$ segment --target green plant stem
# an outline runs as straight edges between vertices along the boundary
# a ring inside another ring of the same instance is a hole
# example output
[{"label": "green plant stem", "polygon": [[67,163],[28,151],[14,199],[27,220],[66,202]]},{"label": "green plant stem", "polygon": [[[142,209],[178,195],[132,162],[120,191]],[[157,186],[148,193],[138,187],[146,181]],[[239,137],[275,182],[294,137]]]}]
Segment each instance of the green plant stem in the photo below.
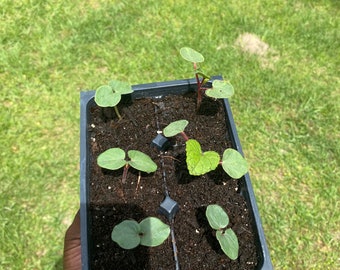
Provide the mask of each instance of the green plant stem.
[{"label": "green plant stem", "polygon": [[116,114],[120,121],[122,118],[122,116],[120,114],[117,106],[114,106],[114,109]]}]

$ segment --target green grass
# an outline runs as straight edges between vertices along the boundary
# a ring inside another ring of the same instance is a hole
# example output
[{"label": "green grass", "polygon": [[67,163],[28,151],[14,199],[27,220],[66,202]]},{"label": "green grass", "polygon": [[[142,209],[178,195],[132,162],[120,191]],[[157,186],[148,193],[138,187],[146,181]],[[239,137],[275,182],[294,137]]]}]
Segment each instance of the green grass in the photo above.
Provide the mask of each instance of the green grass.
[{"label": "green grass", "polygon": [[[178,55],[178,49],[183,46],[191,46],[206,56],[205,71],[214,74],[221,74],[230,79],[237,91],[231,103],[244,151],[251,166],[250,172],[273,263],[276,269],[336,269],[339,265],[339,197],[340,175],[339,117],[340,91],[339,69],[340,63],[339,2],[330,0],[309,1],[305,0],[201,1],[74,1],[68,2],[47,0],[15,1],[3,0],[0,4],[0,102],[1,106],[0,117],[1,128],[0,213],[0,269],[60,269],[64,233],[79,205],[79,91],[93,89],[112,78],[129,81],[133,84],[193,77],[191,69]],[[254,33],[271,47],[273,53],[265,59],[242,52],[234,44],[237,37],[246,32]]]}]

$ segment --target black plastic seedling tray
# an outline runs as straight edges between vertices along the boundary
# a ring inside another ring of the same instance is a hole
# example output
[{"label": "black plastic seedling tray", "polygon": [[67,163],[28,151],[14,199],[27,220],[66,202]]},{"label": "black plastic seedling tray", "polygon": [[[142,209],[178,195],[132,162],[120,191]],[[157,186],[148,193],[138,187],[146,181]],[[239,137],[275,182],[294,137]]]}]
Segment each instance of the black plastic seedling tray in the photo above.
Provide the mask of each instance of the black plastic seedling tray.
[{"label": "black plastic seedling tray", "polygon": [[[89,112],[89,108],[94,105],[94,99],[95,91],[90,91],[86,92],[81,92],[80,144],[80,200],[81,230],[82,264],[82,269],[86,270],[90,269],[89,265],[91,236],[90,231],[90,226],[88,210],[89,206],[89,164],[88,160],[89,154],[89,135],[87,131],[88,127]],[[257,205],[249,174],[248,173],[240,179],[240,187],[242,195],[245,199],[250,212],[250,216],[253,220],[253,225],[256,241],[257,252],[259,256],[259,260],[256,269],[267,270],[273,269],[269,254],[261,221]],[[197,85],[195,79],[188,79],[186,80],[180,80],[137,85],[133,86],[134,91],[130,96],[132,100],[137,99],[151,97],[162,97],[170,94],[175,95],[180,95],[191,91],[195,91]],[[238,150],[242,154],[243,154],[229,102],[225,98],[224,104],[226,115],[226,121],[229,135],[234,149]]]}]

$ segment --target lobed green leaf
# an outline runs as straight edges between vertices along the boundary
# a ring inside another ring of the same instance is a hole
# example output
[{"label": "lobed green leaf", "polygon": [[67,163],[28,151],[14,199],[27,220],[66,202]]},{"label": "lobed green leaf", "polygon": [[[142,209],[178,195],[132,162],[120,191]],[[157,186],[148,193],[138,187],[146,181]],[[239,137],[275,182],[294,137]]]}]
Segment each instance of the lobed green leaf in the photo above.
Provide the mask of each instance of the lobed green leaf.
[{"label": "lobed green leaf", "polygon": [[218,166],[220,159],[220,157],[218,153],[213,151],[202,152],[199,142],[193,139],[189,139],[186,143],[186,153],[187,157],[186,158],[187,166],[190,174],[193,175],[201,175],[213,170]]}]

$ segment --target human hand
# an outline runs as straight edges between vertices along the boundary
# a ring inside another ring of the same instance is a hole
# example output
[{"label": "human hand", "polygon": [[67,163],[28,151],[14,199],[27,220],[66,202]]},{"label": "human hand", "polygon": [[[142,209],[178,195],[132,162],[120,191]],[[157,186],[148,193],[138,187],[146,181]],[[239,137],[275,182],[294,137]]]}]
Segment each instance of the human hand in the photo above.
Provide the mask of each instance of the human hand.
[{"label": "human hand", "polygon": [[67,230],[65,234],[64,245],[64,257],[63,262],[64,270],[80,270],[81,268],[81,251],[80,228],[80,216],[79,209],[77,213],[75,216],[74,220],[70,226]]}]

